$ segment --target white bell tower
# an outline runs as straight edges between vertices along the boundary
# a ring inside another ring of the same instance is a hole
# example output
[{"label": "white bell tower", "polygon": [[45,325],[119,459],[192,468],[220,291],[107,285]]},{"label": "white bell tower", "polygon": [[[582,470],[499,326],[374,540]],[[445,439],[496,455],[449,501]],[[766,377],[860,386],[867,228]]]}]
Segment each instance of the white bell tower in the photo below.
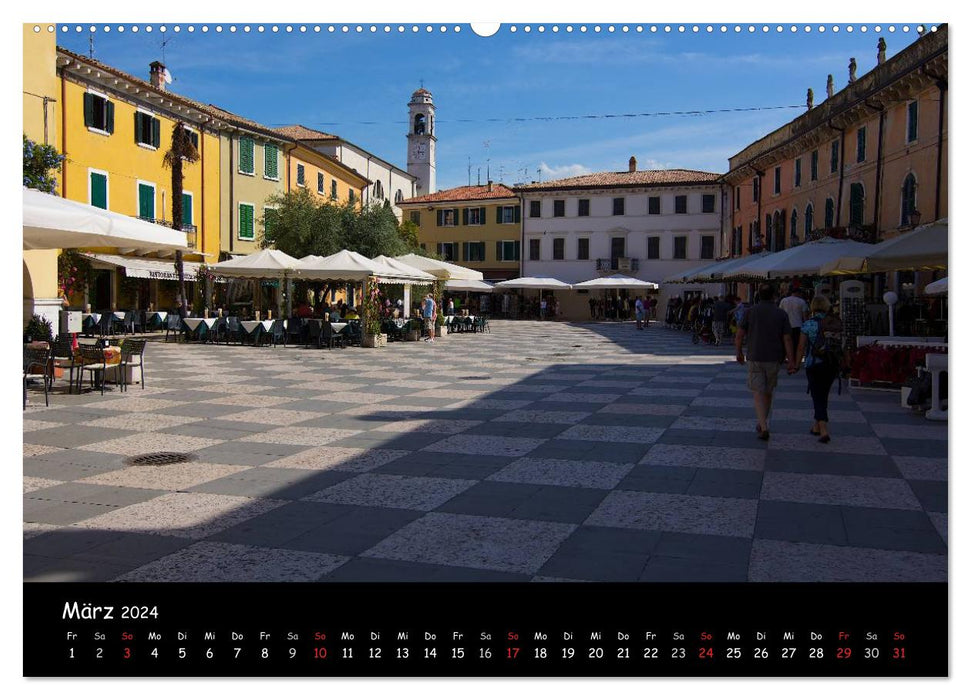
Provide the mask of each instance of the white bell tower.
[{"label": "white bell tower", "polygon": [[435,153],[436,138],[435,133],[435,109],[431,92],[422,87],[413,93],[409,104],[409,121],[407,167],[408,173],[417,177],[416,186],[416,197],[436,192],[436,176]]}]

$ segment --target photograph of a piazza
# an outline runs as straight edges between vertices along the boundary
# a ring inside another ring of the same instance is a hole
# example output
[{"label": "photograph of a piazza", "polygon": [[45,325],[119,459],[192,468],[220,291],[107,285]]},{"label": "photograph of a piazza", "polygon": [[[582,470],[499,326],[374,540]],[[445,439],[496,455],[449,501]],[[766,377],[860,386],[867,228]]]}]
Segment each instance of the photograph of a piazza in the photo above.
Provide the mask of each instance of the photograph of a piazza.
[{"label": "photograph of a piazza", "polygon": [[922,582],[947,580],[948,466],[948,30],[946,25],[713,26],[681,33],[650,25],[503,25],[486,39],[467,25],[349,27],[248,25],[82,26],[43,23],[23,25],[23,564],[25,581],[295,581]]}]

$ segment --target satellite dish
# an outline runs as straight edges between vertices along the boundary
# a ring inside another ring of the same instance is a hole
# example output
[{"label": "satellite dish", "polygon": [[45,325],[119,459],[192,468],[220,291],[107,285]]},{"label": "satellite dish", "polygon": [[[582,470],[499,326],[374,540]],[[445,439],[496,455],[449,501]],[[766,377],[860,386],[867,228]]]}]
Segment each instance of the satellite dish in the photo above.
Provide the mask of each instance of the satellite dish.
[{"label": "satellite dish", "polygon": [[173,82],[172,76],[166,67],[163,71],[162,76],[165,83],[170,84]]}]

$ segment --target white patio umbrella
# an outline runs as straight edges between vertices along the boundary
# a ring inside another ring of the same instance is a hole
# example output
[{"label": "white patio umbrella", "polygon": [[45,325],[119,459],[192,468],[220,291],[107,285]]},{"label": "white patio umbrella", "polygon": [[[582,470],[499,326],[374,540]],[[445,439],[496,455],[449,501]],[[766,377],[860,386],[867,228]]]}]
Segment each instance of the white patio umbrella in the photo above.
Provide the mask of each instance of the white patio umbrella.
[{"label": "white patio umbrella", "polygon": [[709,262],[703,265],[670,275],[662,280],[665,283],[683,283],[687,282],[695,275],[702,273],[710,268],[714,268],[726,261],[720,261],[718,262]]},{"label": "white patio umbrella", "polygon": [[470,292],[482,292],[484,293],[493,291],[494,285],[483,281],[475,280],[450,280],[445,283],[445,289],[448,291],[457,292],[461,291]]},{"label": "white patio umbrella", "polygon": [[438,278],[446,280],[452,279],[471,280],[483,280],[482,272],[448,262],[437,260],[415,254],[407,254],[395,257],[396,260],[434,275]]},{"label": "white patio umbrella", "polygon": [[573,289],[658,289],[659,285],[654,282],[642,280],[619,274],[593,279],[578,283],[572,285]]},{"label": "white patio umbrella", "polygon": [[948,261],[948,219],[944,218],[934,222],[920,226],[909,232],[881,242],[862,254],[851,254],[832,261],[821,270],[821,274],[834,275],[884,272],[898,270],[921,270],[946,269]]},{"label": "white patio umbrella", "polygon": [[434,282],[437,278],[430,273],[402,262],[394,258],[382,255],[379,255],[372,258],[373,261],[390,269],[396,273],[398,283],[406,283],[421,284]]},{"label": "white patio umbrella", "polygon": [[221,275],[231,277],[260,278],[281,278],[299,267],[300,261],[280,251],[273,249],[265,249],[252,254],[214,264],[211,269]]},{"label": "white patio umbrella", "polygon": [[802,275],[818,275],[825,265],[846,256],[865,256],[876,246],[849,240],[824,238],[766,255],[758,259],[740,265],[723,274],[724,278],[731,277],[736,278],[743,277],[773,279]]},{"label": "white patio umbrella", "polygon": [[113,247],[163,251],[184,250],[188,249],[186,236],[184,232],[121,214],[24,187],[23,192],[23,250],[69,248]]},{"label": "white patio umbrella", "polygon": [[299,261],[296,270],[297,276],[301,279],[325,281],[361,281],[376,274],[378,270],[385,269],[363,255],[345,249],[329,256],[306,256]]},{"label": "white patio umbrella", "polygon": [[948,278],[944,277],[929,284],[924,289],[924,293],[930,295],[939,295],[948,293]]},{"label": "white patio umbrella", "polygon": [[503,289],[510,288],[536,289],[540,290],[547,289],[571,289],[572,285],[554,278],[538,277],[522,277],[495,283],[494,287]]}]

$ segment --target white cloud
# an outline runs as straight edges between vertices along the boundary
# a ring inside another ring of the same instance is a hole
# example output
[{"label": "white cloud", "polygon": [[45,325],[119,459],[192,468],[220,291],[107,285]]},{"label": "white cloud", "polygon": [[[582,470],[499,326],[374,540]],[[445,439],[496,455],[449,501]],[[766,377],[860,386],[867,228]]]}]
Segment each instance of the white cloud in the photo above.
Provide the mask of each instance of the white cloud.
[{"label": "white cloud", "polygon": [[541,177],[545,180],[560,179],[588,174],[592,173],[591,169],[581,164],[572,164],[551,166],[545,162],[541,162],[538,167],[541,172]]}]

